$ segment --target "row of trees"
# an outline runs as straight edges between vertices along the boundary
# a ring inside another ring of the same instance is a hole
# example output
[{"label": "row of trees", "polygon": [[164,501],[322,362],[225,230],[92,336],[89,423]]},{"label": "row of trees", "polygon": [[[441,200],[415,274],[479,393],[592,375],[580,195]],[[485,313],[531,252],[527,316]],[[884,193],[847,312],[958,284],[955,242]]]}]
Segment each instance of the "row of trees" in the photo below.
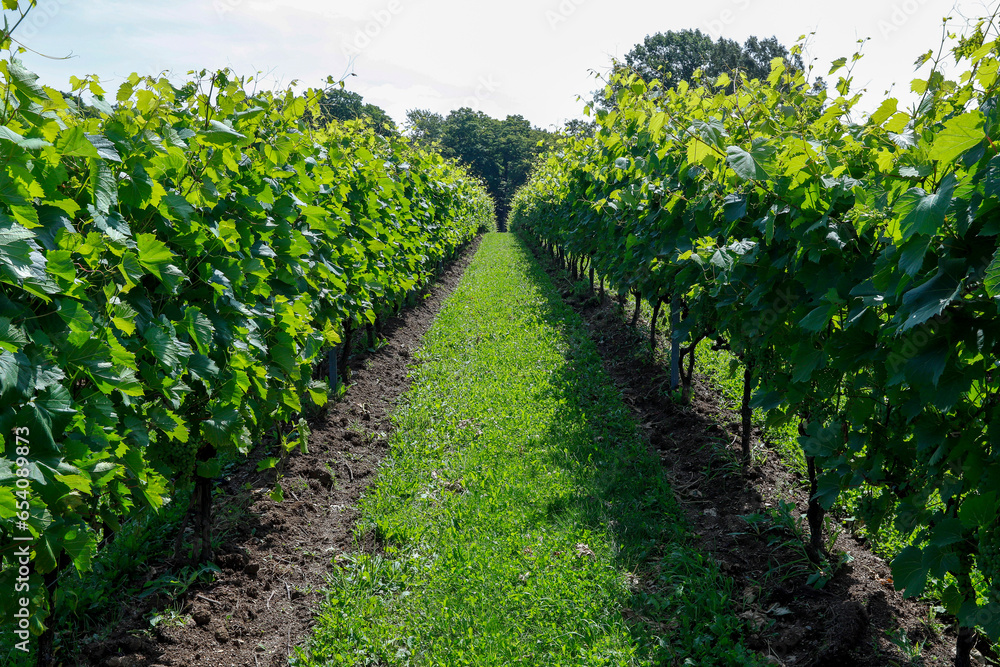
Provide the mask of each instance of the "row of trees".
[{"label": "row of trees", "polygon": [[554,134],[533,126],[521,115],[508,116],[502,120],[493,118],[482,112],[466,107],[450,113],[446,116],[426,110],[411,110],[407,115],[407,132],[414,141],[423,146],[438,146],[444,156],[457,159],[468,165],[472,172],[481,178],[496,202],[498,219],[505,220],[514,192],[526,182],[536,156],[551,147]]},{"label": "row of trees", "polygon": [[[535,127],[521,115],[512,115],[500,120],[465,106],[446,115],[426,109],[413,109],[408,112],[402,133],[420,146],[437,148],[445,157],[458,159],[483,181],[495,202],[498,220],[504,225],[514,193],[526,182],[538,155],[552,147],[555,133]],[[772,38],[749,37],[742,45],[734,40],[721,38],[714,40],[697,29],[652,34],[626,54],[624,62],[615,64],[615,71],[631,70],[647,82],[658,79],[671,89],[682,81],[692,82],[699,71],[713,80],[723,73],[742,72],[747,79],[767,79],[773,58],[782,58],[789,69],[804,70],[802,58]],[[320,103],[320,123],[365,119],[383,136],[398,136],[402,131],[381,107],[365,102],[358,93],[336,88],[326,92]],[[561,130],[574,137],[589,135],[594,129],[593,123],[570,119]],[[595,106],[609,108],[615,105],[614,97],[605,88],[595,93]]]},{"label": "row of trees", "polygon": [[742,46],[734,40],[722,38],[713,41],[710,36],[698,30],[682,30],[656,34],[647,37],[626,55],[624,65],[617,67],[630,69],[647,83],[658,80],[667,88],[674,88],[682,81],[692,82],[696,71],[700,70],[707,79],[714,80],[723,74],[731,74],[739,69],[746,78],[766,80],[771,71],[771,63],[776,58],[781,58],[785,63],[786,68],[802,71],[804,66],[801,56],[791,52],[774,37],[760,39],[754,36],[749,37]]}]

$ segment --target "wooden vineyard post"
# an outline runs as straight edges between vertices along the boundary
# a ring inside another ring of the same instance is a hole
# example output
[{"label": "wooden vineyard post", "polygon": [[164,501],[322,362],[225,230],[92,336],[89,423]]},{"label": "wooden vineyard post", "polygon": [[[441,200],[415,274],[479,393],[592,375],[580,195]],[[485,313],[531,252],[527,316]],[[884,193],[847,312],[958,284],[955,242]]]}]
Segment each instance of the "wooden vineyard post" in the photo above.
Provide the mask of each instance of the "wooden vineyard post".
[{"label": "wooden vineyard post", "polygon": [[674,296],[671,301],[670,310],[671,336],[670,386],[671,391],[676,391],[680,383],[680,363],[681,343],[679,331],[680,325],[680,297]]}]

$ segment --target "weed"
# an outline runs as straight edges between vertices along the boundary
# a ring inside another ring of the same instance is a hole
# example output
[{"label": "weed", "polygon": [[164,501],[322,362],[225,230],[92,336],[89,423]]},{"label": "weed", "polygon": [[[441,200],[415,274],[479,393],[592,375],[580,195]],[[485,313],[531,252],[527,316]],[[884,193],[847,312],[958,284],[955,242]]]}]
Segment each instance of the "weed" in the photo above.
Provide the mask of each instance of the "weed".
[{"label": "weed", "polygon": [[194,583],[209,583],[214,580],[214,575],[221,571],[213,562],[201,565],[185,566],[177,574],[167,573],[154,580],[147,583],[144,591],[137,597],[141,599],[153,595],[164,593],[173,598],[181,597]]},{"label": "weed", "polygon": [[889,642],[893,644],[908,661],[908,664],[915,667],[921,663],[921,657],[924,641],[919,641],[915,642],[908,637],[905,629],[899,628],[898,630],[892,631],[886,631],[885,635]]},{"label": "weed", "polygon": [[188,616],[183,613],[184,605],[182,602],[173,602],[172,604],[152,616],[149,620],[150,627],[154,628],[161,627],[177,627],[184,626],[188,620]]}]

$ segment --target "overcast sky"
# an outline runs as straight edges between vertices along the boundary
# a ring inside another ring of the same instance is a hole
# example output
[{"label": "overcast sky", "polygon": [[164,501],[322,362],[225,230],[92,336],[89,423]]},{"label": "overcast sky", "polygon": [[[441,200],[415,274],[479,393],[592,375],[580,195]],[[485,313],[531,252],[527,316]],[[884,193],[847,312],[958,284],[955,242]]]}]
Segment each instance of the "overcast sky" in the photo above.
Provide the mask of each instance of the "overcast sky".
[{"label": "overcast sky", "polygon": [[807,62],[814,57],[818,72],[825,76],[833,59],[854,53],[859,39],[869,38],[855,72],[855,82],[868,88],[875,107],[894,82],[893,95],[905,100],[917,55],[940,45],[942,17],[953,16],[956,30],[965,24],[963,18],[987,14],[998,0],[822,0],[683,0],[506,0],[502,3],[453,0],[43,0],[14,35],[29,47],[48,56],[74,56],[67,60],[50,60],[28,52],[22,56],[28,68],[40,74],[44,84],[66,90],[70,75],[97,74],[113,91],[129,73],[152,74],[167,72],[180,81],[190,69],[231,67],[238,74],[265,73],[270,86],[297,81],[316,87],[329,75],[357,74],[347,80],[347,87],[380,106],[401,124],[408,109],[426,108],[443,113],[467,105],[496,117],[520,114],[539,127],[551,127],[582,114],[583,101],[599,84],[591,72],[606,72],[613,56],[621,57],[648,34],[689,28],[737,40],[774,35],[787,46],[809,32]]}]

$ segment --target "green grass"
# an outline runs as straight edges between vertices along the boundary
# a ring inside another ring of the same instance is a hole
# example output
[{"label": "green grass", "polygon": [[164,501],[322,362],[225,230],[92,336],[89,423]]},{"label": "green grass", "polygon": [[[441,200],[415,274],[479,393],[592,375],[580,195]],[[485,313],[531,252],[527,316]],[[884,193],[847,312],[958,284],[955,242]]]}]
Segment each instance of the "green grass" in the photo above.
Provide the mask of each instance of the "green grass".
[{"label": "green grass", "polygon": [[601,360],[578,319],[515,236],[490,233],[427,336],[414,373],[414,384],[396,415],[391,454],[362,503],[358,535],[374,532],[382,547],[376,554],[361,551],[334,559],[334,574],[311,640],[291,663],[295,665],[747,665],[759,660],[740,644],[741,628],[728,582],[692,544],[659,464],[638,435],[630,412],[601,368]]}]

